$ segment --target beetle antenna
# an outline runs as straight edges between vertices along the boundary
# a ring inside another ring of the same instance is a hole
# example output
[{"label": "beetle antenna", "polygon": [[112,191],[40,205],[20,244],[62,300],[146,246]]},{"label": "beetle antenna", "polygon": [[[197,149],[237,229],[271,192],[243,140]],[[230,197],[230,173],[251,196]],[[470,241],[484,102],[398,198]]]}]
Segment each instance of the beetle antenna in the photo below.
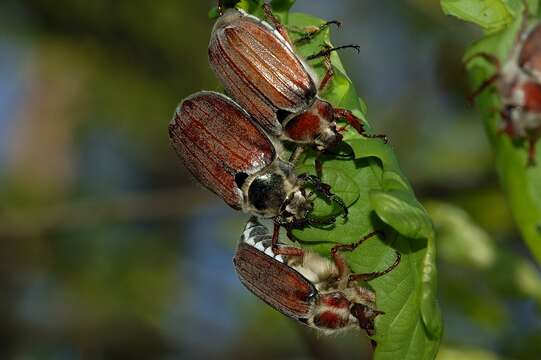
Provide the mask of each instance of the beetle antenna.
[{"label": "beetle antenna", "polygon": [[363,122],[348,109],[334,108],[334,116],[335,120],[343,119],[358,132],[361,136],[368,138],[377,138],[382,140],[386,145],[389,140],[386,134],[370,134],[366,132]]}]

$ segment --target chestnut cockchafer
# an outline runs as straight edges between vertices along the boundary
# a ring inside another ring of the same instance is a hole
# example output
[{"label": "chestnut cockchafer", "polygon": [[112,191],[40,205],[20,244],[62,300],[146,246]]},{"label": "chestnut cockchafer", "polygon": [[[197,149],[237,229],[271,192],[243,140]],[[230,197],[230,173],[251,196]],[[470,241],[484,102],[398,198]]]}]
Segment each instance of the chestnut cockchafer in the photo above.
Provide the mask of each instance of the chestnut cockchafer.
[{"label": "chestnut cockchafer", "polygon": [[188,97],[179,105],[169,126],[169,135],[172,146],[193,176],[207,188],[219,196],[232,208],[263,217],[274,219],[277,232],[280,224],[314,224],[331,222],[335,219],[319,220],[313,219],[310,214],[313,207],[312,194],[306,186],[312,185],[317,192],[329,200],[335,202],[346,211],[346,207],[340,198],[330,192],[330,187],[320,181],[318,177],[306,174],[296,175],[293,165],[278,156],[281,144],[272,140],[257,124],[247,112],[225,95],[216,92],[202,91]]},{"label": "chestnut cockchafer", "polygon": [[370,336],[374,335],[374,318],[384,313],[375,308],[375,293],[369,289],[359,285],[357,281],[368,281],[384,275],[396,268],[400,262],[399,252],[393,264],[383,271],[364,274],[352,274],[340,251],[352,251],[365,241],[380,233],[376,232],[368,234],[355,243],[346,245],[336,245],[331,251],[332,261],[313,252],[294,247],[279,245],[283,250],[280,255],[273,251],[273,238],[266,227],[259,222],[257,218],[252,217],[248,222],[242,235],[233,262],[239,278],[246,288],[272,307],[288,317],[299,321],[326,334],[330,334],[353,327],[364,329]]},{"label": "chestnut cockchafer", "polygon": [[528,26],[528,10],[526,6],[523,16],[522,23],[513,47],[504,64],[500,65],[500,60],[493,54],[482,52],[473,55],[465,61],[467,63],[478,57],[482,58],[495,66],[496,72],[489,78],[483,82],[480,86],[471,96],[473,100],[490,86],[495,84],[502,102],[500,113],[501,117],[504,121],[500,131],[506,133],[513,139],[526,140],[529,146],[528,153],[528,165],[535,165],[535,144],[541,136],[541,22],[537,21],[534,25]]},{"label": "chestnut cockchafer", "polygon": [[[327,70],[325,75],[317,87],[314,72],[294,51],[292,42],[285,28],[272,13],[268,4],[263,5],[267,19],[273,23],[274,27],[266,22],[235,8],[224,10],[219,1],[219,11],[221,15],[216,22],[209,43],[209,60],[212,68],[228,94],[255,118],[265,131],[281,139],[301,145],[311,145],[320,151],[335,147],[342,139],[342,135],[337,128],[336,120],[343,119],[363,136],[387,138],[383,135],[370,135],[365,132],[363,122],[349,110],[334,108],[330,103],[318,97],[318,92],[328,85],[333,76],[333,69],[330,59],[331,52],[341,48],[358,46],[328,47],[306,59],[322,58]],[[306,40],[307,36],[300,39]]]}]

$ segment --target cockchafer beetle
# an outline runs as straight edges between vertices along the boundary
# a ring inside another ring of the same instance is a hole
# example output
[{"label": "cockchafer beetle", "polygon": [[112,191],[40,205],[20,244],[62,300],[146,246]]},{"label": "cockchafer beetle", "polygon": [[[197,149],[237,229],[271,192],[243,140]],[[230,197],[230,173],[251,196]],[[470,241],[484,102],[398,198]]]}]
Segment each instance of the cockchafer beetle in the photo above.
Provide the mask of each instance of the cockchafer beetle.
[{"label": "cockchafer beetle", "polygon": [[[318,96],[318,91],[324,89],[334,75],[330,57],[331,52],[341,48],[358,46],[344,46],[336,48],[327,48],[307,58],[308,60],[323,57],[327,71],[318,87],[312,70],[295,52],[291,41],[285,28],[272,13],[268,4],[264,3],[264,10],[267,18],[273,23],[274,28],[266,22],[235,8],[225,10],[218,0],[219,17],[214,26],[209,45],[209,60],[212,68],[225,88],[226,92],[255,118],[267,132],[284,140],[293,142],[300,145],[313,145],[319,151],[331,148],[341,142],[342,135],[337,128],[336,120],[343,119],[365,137],[387,138],[383,135],[370,135],[365,132],[362,121],[349,110],[336,108]],[[304,40],[310,37],[300,37]]]},{"label": "cockchafer beetle", "polygon": [[482,58],[495,66],[496,72],[481,84],[477,90],[470,97],[474,99],[489,87],[495,84],[501,98],[502,104],[500,114],[504,122],[500,130],[509,135],[512,139],[527,140],[529,146],[528,153],[528,165],[535,165],[535,144],[541,136],[541,21],[528,27],[528,9],[525,5],[521,26],[514,45],[503,66],[495,55],[484,52],[476,53],[466,60],[466,64],[478,57]]},{"label": "cockchafer beetle", "polygon": [[207,188],[218,195],[232,208],[267,218],[274,218],[277,233],[281,224],[307,224],[327,223],[335,219],[324,221],[311,218],[310,213],[313,207],[312,193],[307,192],[306,186],[311,183],[317,192],[346,209],[341,199],[331,193],[329,186],[321,182],[318,177],[306,174],[296,175],[292,164],[278,157],[276,152],[281,143],[274,143],[258,126],[249,114],[232,100],[223,94],[207,91],[201,91],[183,100],[176,110],[169,127],[169,135],[172,146],[193,176]]},{"label": "cockchafer beetle", "polygon": [[331,249],[332,261],[313,252],[280,244],[284,249],[281,255],[276,255],[272,248],[273,238],[266,227],[259,222],[257,218],[253,217],[248,222],[241,237],[233,262],[239,278],[246,288],[272,307],[287,316],[301,322],[326,334],[332,334],[338,331],[358,326],[366,331],[370,336],[374,335],[374,319],[383,312],[375,309],[375,293],[367,288],[359,285],[356,281],[368,281],[384,275],[396,268],[401,260],[399,252],[394,263],[383,271],[364,274],[352,274],[340,251],[352,251],[365,241],[379,233],[373,232],[365,236],[355,243],[346,245],[337,245]]}]

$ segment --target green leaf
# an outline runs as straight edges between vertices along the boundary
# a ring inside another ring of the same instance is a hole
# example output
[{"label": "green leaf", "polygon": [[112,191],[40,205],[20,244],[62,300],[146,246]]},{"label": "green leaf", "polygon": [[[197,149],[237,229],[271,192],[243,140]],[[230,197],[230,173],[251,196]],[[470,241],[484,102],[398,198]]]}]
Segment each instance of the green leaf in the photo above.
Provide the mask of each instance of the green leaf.
[{"label": "green leaf", "polygon": [[474,23],[478,25],[488,32],[495,32],[500,30],[505,27],[513,21],[513,13],[507,1],[501,0],[441,0],[441,6],[445,14],[454,16],[465,21]]},{"label": "green leaf", "polygon": [[443,347],[438,355],[437,360],[454,360],[458,359],[463,360],[501,360],[502,358],[495,353],[494,353],[482,348],[468,347],[453,348],[447,347]]},{"label": "green leaf", "polygon": [[[351,243],[375,229],[384,230],[385,239],[375,238],[368,241],[353,252],[344,254],[352,271],[359,273],[380,270],[389,266],[395,260],[395,249],[403,255],[399,267],[385,276],[371,281],[370,286],[377,292],[377,308],[386,313],[376,319],[376,359],[434,359],[442,332],[441,313],[436,299],[437,279],[435,260],[434,233],[431,222],[426,212],[416,199],[409,183],[402,173],[391,147],[380,140],[363,138],[351,129],[345,134],[345,141],[353,153],[352,159],[343,159],[331,156],[322,156],[324,180],[340,195],[343,184],[338,179],[352,181],[358,191],[357,199],[349,208],[349,215],[347,219],[338,218],[335,224],[321,228],[309,227],[292,232],[304,245],[328,257],[330,248],[337,243]],[[335,106],[348,109],[361,119],[365,119],[366,106],[360,99],[337,54],[333,52],[332,59],[335,75],[330,86],[320,95]],[[325,21],[304,14],[289,14],[288,28],[293,39],[300,37],[300,29],[321,24]],[[330,33],[326,29],[312,40],[297,47],[298,53],[304,58],[319,51],[322,45],[330,43]],[[325,70],[321,60],[314,60],[310,62],[319,78],[323,76]],[[312,157],[308,156],[298,171],[306,171],[306,166],[313,167]],[[328,208],[320,211],[321,204],[317,202],[314,213],[327,214]],[[340,169],[340,177],[334,180],[330,177]]]},{"label": "green leaf", "polygon": [[[540,263],[541,259],[541,167],[538,160],[538,166],[527,167],[527,147],[525,143],[511,141],[509,137],[499,132],[502,121],[498,112],[494,110],[502,107],[498,94],[493,90],[487,90],[475,100],[482,115],[487,132],[496,157],[496,165],[502,186],[507,195],[514,219],[518,226],[522,235],[530,249]],[[480,52],[486,52],[496,55],[503,63],[512,49],[522,19],[519,15],[512,24],[504,31],[486,37],[472,46],[466,53],[465,58]],[[478,58],[467,63],[472,89],[476,89],[483,81],[494,74],[495,70],[493,66]],[[534,3],[530,4],[530,9],[539,9],[539,0]],[[536,158],[541,160],[541,147],[537,146]]]},{"label": "green leaf", "polygon": [[[491,238],[489,234],[483,229],[463,210],[453,205],[440,202],[432,201],[427,206],[434,222],[439,239],[438,246],[439,257],[453,267],[460,267],[472,274],[482,272],[484,279],[496,290],[493,294],[500,294],[511,295],[518,298],[526,297],[541,304],[541,275],[534,264],[527,259],[514,253]],[[468,294],[468,306],[472,306],[472,298]],[[495,311],[501,313],[500,309]],[[494,319],[491,313],[490,318]]]},{"label": "green leaf", "polygon": [[416,239],[433,237],[432,224],[425,211],[411,193],[403,191],[389,191],[375,190],[370,193],[370,200],[373,207],[378,216],[387,224],[392,224],[395,229],[405,236]]}]

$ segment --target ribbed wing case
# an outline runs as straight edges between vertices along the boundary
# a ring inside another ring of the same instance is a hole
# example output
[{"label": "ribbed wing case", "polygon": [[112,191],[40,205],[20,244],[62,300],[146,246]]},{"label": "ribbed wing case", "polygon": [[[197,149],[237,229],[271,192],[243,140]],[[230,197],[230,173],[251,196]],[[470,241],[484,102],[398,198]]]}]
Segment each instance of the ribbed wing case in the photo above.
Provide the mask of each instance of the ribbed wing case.
[{"label": "ribbed wing case", "polygon": [[245,286],[249,290],[272,307],[287,316],[299,320],[306,319],[310,313],[312,306],[312,299],[317,292],[314,286],[305,278],[296,271],[284,264],[249,245],[241,243],[238,247],[234,260],[235,269],[241,281]]},{"label": "ribbed wing case", "polygon": [[209,46],[209,58],[211,66],[230,96],[258,120],[263,127],[270,133],[277,135],[281,133],[281,126],[277,112],[281,110],[288,112],[295,113],[305,109],[313,100],[317,91],[315,84],[307,70],[295,54],[288,43],[269,25],[256,18],[236,10],[229,10],[215,23]]},{"label": "ribbed wing case", "polygon": [[232,100],[221,94],[213,92],[198,92],[184,100],[177,109],[173,119],[169,126],[169,134],[172,145],[177,153],[194,177],[206,187],[221,197],[227,204],[236,209],[240,209],[242,205],[242,193],[235,181],[235,175],[240,172],[251,174],[262,169],[272,163],[276,155],[275,149],[269,138],[253,122],[249,115]]}]

